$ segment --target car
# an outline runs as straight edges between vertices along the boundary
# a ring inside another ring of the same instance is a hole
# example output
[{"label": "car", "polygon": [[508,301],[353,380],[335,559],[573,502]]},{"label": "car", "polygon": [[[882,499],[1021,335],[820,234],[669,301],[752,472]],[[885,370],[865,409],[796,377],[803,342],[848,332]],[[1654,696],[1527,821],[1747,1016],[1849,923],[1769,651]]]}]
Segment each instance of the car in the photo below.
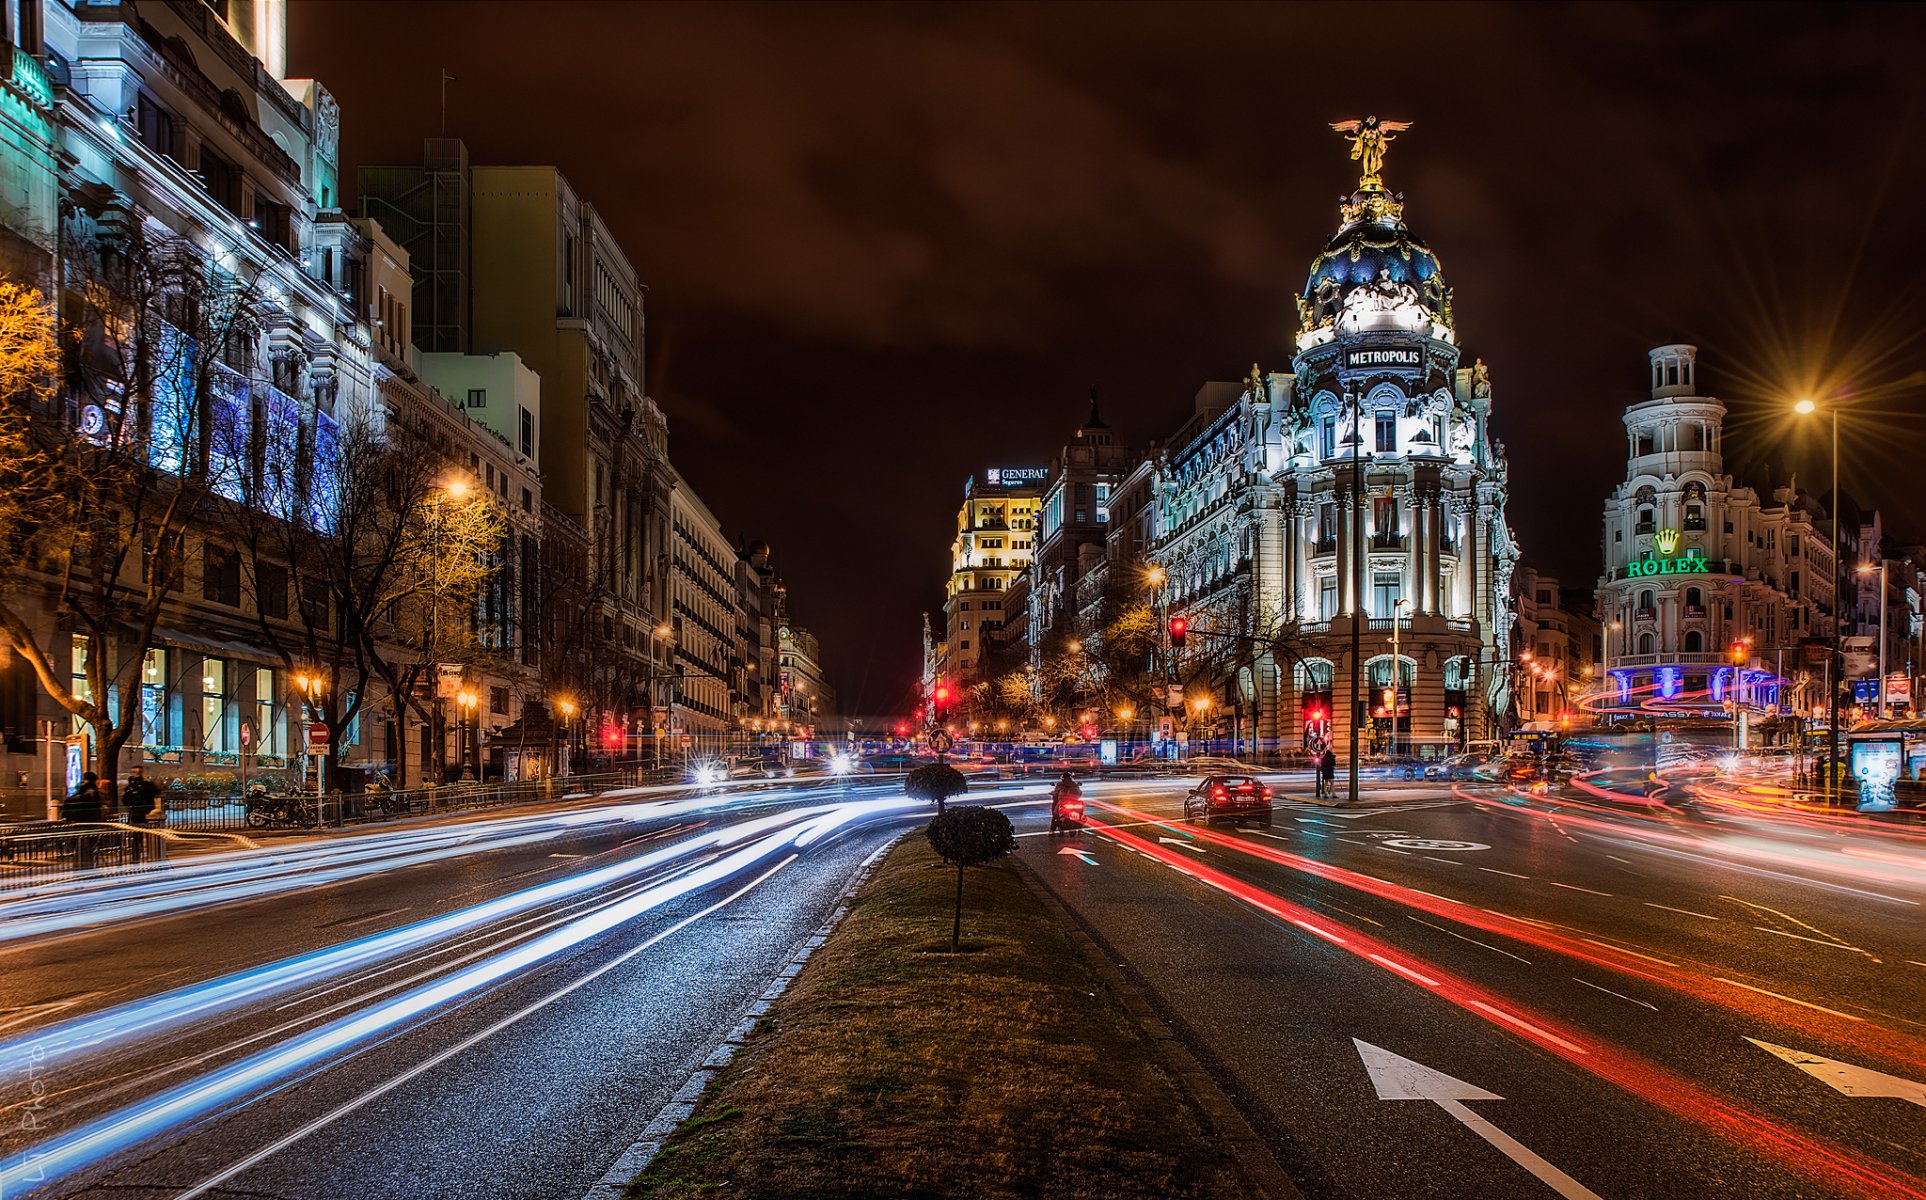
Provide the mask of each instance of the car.
[{"label": "car", "polygon": [[1454,755],[1444,760],[1440,765],[1445,778],[1457,780],[1479,779],[1479,768],[1491,761],[1494,755],[1486,752],[1471,752]]},{"label": "car", "polygon": [[1271,826],[1273,810],[1273,790],[1251,775],[1208,775],[1185,795],[1184,818],[1191,823],[1209,823],[1213,820],[1254,821],[1267,828]]}]

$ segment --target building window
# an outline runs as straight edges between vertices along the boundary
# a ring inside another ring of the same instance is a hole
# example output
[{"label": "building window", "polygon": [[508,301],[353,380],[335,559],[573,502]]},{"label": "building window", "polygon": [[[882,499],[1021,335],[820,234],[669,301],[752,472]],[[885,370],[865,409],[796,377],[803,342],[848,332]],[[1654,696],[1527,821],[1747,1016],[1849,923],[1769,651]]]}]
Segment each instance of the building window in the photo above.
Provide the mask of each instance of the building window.
[{"label": "building window", "polygon": [[237,608],[240,603],[240,565],[238,557],[231,552],[207,545],[203,552],[203,595],[205,599]]},{"label": "building window", "polygon": [[1327,622],[1334,619],[1337,611],[1337,582],[1335,577],[1326,576],[1320,579],[1319,588],[1319,619]]},{"label": "building window", "polygon": [[141,702],[142,744],[149,746],[166,746],[170,744],[167,719],[168,713],[168,650],[154,646],[146,652],[143,660],[140,698]]},{"label": "building window", "polygon": [[1655,531],[1655,510],[1648,506],[1641,506],[1637,512],[1637,522],[1634,532],[1640,534],[1649,534]]},{"label": "building window", "polygon": [[[89,647],[89,638],[82,634],[74,634],[71,641],[70,691],[74,698],[84,703],[92,701],[93,696],[86,672],[86,664]],[[73,733],[88,733],[88,726],[76,715],[72,720]]]},{"label": "building window", "polygon": [[504,686],[490,686],[490,713],[505,716],[509,711],[509,689]]},{"label": "building window", "polygon": [[1703,648],[1703,634],[1696,630],[1686,631],[1684,639],[1684,649],[1688,652],[1701,652]]},{"label": "building window", "polygon": [[276,619],[285,619],[288,615],[288,574],[283,568],[263,563],[256,571],[255,587],[257,604],[263,616]]},{"label": "building window", "polygon": [[1654,636],[1650,632],[1640,634],[1638,640],[1638,654],[1647,655],[1653,653],[1654,641]]},{"label": "building window", "polygon": [[255,675],[254,721],[256,754],[278,756],[286,753],[284,731],[276,717],[279,697],[275,670],[268,668],[257,668]]},{"label": "building window", "polygon": [[532,414],[525,406],[518,406],[519,451],[524,457],[532,457],[534,453],[534,435]]},{"label": "building window", "polygon": [[213,200],[234,215],[239,216],[240,212],[242,175],[239,168],[209,151],[203,146],[200,157],[201,165],[199,174]]},{"label": "building window", "polygon": [[1322,457],[1328,459],[1335,456],[1336,446],[1335,432],[1336,422],[1334,417],[1327,416],[1322,420],[1320,440]]},{"label": "building window", "polygon": [[224,753],[230,750],[225,721],[227,702],[228,671],[224,661],[216,658],[205,658],[202,667],[202,731],[203,749],[209,752]]},{"label": "building window", "polygon": [[145,94],[137,94],[135,109],[137,136],[140,143],[156,153],[178,161],[179,147],[176,122],[173,116]]},{"label": "building window", "polygon": [[465,407],[471,409],[487,408],[487,394],[486,389],[472,388],[467,390],[467,397]]},{"label": "building window", "polygon": [[[1684,529],[1688,531],[1701,531],[1705,529],[1705,518],[1703,506],[1698,504],[1688,504],[1685,509],[1684,522]],[[1726,532],[1730,532],[1729,525]]]},{"label": "building window", "polygon": [[1394,453],[1397,448],[1397,417],[1391,413],[1379,413],[1376,418],[1375,445],[1377,453]]},{"label": "building window", "polygon": [[1385,572],[1373,574],[1373,614],[1380,617],[1390,617],[1396,615],[1396,608],[1402,592],[1402,578],[1399,572]]}]

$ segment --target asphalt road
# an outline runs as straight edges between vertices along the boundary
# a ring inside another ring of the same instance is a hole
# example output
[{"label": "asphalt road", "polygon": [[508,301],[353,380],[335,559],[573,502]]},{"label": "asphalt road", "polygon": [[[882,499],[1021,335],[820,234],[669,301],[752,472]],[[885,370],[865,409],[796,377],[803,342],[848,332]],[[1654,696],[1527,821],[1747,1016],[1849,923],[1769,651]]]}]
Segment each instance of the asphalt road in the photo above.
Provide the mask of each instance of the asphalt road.
[{"label": "asphalt road", "polygon": [[8,899],[0,913],[0,1196],[337,1198],[356,1197],[579,1197],[626,1146],[823,920],[866,856],[927,815],[891,788],[599,805],[435,824],[184,863],[158,887],[138,880]]},{"label": "asphalt road", "polygon": [[1024,855],[1058,897],[1141,986],[1250,1120],[1306,1197],[1691,1197],[1926,1196],[1926,1015],[1926,841],[1921,832],[1755,804],[1739,790],[1693,798],[1688,808],[1640,803],[1636,782],[1604,780],[1598,794],[1535,795],[1434,784],[1371,789],[1356,809],[1281,800],[1271,829],[1196,827],[1181,821],[1182,782],[1102,783],[1088,790],[1094,827],[1077,838],[1049,838],[1040,808],[1020,818]]}]

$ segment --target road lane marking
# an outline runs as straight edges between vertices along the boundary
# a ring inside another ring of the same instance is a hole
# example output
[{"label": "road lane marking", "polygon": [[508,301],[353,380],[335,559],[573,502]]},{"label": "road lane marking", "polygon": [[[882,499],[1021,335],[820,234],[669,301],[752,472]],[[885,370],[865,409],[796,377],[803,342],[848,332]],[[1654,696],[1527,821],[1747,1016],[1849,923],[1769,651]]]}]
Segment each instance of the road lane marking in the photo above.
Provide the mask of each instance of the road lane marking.
[{"label": "road lane marking", "polygon": [[1477,869],[1484,871],[1509,876],[1514,878],[1530,880],[1530,876],[1488,867],[1481,866]]},{"label": "road lane marking", "polygon": [[1845,1095],[1857,1098],[1897,1098],[1926,1108],[1926,1085],[1871,1069],[1776,1045],[1749,1037],[1745,1039]]},{"label": "road lane marking", "polygon": [[1511,952],[1467,936],[1446,928],[1407,914],[1408,919],[1459,939],[1514,959],[1531,966],[1530,961]]},{"label": "road lane marking", "polygon": [[1647,1008],[1655,1012],[1659,1010],[1654,1005],[1625,995],[1577,977],[1572,977],[1574,981],[1583,985],[1627,1001]]},{"label": "road lane marking", "polygon": [[1678,967],[1677,963],[1635,950],[1590,938],[1580,938],[1586,943],[1629,954],[1671,967]]},{"label": "road lane marking", "polygon": [[1612,894],[1583,887],[1555,881],[1546,881],[1552,886],[1579,891],[1610,898]]},{"label": "road lane marking", "polygon": [[1720,917],[1652,902],[1644,902],[1646,906],[1714,921],[1723,920]]},{"label": "road lane marking", "polygon": [[1366,957],[1395,972],[1428,987],[1436,988],[1441,982],[1428,977],[1389,958],[1373,953],[1367,953]]},{"label": "road lane marking", "polygon": [[1599,1196],[1464,1105],[1466,1101],[1495,1101],[1502,1097],[1356,1038],[1352,1039],[1380,1100],[1422,1100],[1432,1102],[1540,1180],[1565,1200],[1602,1200]]},{"label": "road lane marking", "polygon": [[1469,1006],[1488,1013],[1501,1020],[1529,1032],[1533,1035],[1563,1047],[1576,1054],[1590,1054],[1588,1049],[1554,1034],[1507,1011],[1482,1001],[1473,999],[1467,1001]]},{"label": "road lane marking", "polygon": [[1811,1002],[1799,999],[1724,977],[1713,977],[1714,981],[1731,985],[1849,1020],[1863,1023],[1864,1018]]},{"label": "road lane marking", "polygon": [[1461,865],[1468,865],[1456,860],[1438,857],[1431,855],[1424,855],[1422,856],[1430,861],[1456,866]]},{"label": "road lane marking", "polygon": [[1820,939],[1763,926],[1753,926],[1757,930],[1780,936],[1838,949],[1846,950],[1864,955],[1875,962],[1883,961],[1861,948],[1836,941]]},{"label": "road lane marking", "polygon": [[364,914],[360,916],[339,920],[320,927],[335,928],[347,928],[408,911],[408,907],[401,907]]}]

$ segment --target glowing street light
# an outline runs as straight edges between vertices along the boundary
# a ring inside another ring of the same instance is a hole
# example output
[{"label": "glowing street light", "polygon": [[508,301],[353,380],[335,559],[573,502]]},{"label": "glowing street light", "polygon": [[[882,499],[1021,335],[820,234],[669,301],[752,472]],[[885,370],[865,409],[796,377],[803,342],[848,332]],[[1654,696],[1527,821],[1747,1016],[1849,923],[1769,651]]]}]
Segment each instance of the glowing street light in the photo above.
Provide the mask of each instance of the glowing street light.
[{"label": "glowing street light", "polygon": [[[1839,545],[1839,511],[1840,507],[1838,453],[1839,448],[1838,431],[1839,404],[1834,400],[1826,405],[1831,417],[1831,464],[1832,486],[1830,507],[1832,511],[1831,545],[1832,563],[1831,581],[1832,635],[1828,667],[1829,690],[1828,703],[1829,712],[1826,774],[1826,799],[1830,804],[1836,795],[1839,754],[1839,692],[1842,661],[1841,648]],[[1819,403],[1811,397],[1802,397],[1792,407],[1799,416],[1811,416],[1818,411]]]}]

